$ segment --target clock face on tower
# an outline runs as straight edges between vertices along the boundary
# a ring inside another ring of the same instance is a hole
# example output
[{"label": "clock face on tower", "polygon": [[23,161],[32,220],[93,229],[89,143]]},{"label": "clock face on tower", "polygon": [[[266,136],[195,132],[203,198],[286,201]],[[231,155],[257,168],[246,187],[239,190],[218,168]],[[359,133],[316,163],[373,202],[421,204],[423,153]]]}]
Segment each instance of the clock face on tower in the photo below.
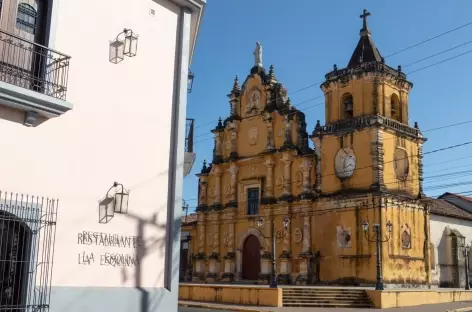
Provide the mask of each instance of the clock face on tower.
[{"label": "clock face on tower", "polygon": [[356,157],[352,149],[348,148],[342,148],[336,153],[335,160],[335,170],[336,174],[340,179],[344,179],[348,178],[352,176],[355,170],[356,166]]}]

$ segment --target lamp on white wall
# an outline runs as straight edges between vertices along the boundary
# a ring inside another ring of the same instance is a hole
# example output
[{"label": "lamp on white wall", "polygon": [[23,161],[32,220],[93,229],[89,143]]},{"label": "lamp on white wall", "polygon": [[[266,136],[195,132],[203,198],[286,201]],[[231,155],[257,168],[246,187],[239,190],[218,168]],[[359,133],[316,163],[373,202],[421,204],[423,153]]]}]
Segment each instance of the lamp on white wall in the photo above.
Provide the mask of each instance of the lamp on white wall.
[{"label": "lamp on white wall", "polygon": [[132,57],[136,56],[137,52],[138,35],[130,29],[125,29],[120,33],[118,34],[114,40],[110,42],[109,47],[109,61],[115,64],[119,63],[124,60],[124,56]]},{"label": "lamp on white wall", "polygon": [[[129,191],[125,189],[121,183],[115,182],[113,184],[107,192],[105,198],[99,202],[99,223],[107,223],[113,218],[115,213],[126,214],[128,210]],[[116,190],[114,194],[111,194],[112,190]]]}]

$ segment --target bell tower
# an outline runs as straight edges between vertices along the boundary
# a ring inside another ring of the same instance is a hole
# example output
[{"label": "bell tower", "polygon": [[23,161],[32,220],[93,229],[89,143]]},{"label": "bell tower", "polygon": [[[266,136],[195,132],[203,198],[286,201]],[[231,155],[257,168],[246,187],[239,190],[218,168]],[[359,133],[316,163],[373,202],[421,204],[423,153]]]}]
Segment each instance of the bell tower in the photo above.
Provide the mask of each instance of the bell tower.
[{"label": "bell tower", "polygon": [[332,71],[327,73],[321,87],[325,95],[325,117],[326,125],[322,126],[318,123],[313,133],[312,137],[318,152],[321,171],[318,192],[329,194],[350,190],[364,191],[369,190],[390,190],[407,194],[414,197],[420,196],[422,192],[422,145],[425,140],[415,123],[414,127],[409,126],[408,105],[408,97],[413,84],[409,82],[399,66],[395,69],[386,64],[384,59],[372,38],[367,19],[371,14],[365,9],[360,17],[362,21],[359,41],[346,67],[339,69],[335,64]]}]

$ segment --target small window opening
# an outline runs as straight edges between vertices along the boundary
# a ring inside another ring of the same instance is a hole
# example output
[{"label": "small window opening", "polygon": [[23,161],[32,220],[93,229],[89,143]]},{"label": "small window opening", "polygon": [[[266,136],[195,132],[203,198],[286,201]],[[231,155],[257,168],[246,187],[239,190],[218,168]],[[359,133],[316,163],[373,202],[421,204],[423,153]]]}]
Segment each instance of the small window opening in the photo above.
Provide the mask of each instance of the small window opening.
[{"label": "small window opening", "polygon": [[402,122],[402,111],[401,109],[399,97],[395,94],[394,93],[391,97],[391,118],[400,122]]},{"label": "small window opening", "polygon": [[247,215],[258,215],[259,213],[259,188],[251,188],[247,189]]},{"label": "small window opening", "polygon": [[19,3],[18,8],[16,26],[19,29],[34,35],[36,32],[37,15],[38,15],[36,10],[30,5],[26,3]]},{"label": "small window opening", "polygon": [[353,98],[351,94],[347,93],[344,96],[343,94],[342,100],[344,108],[344,118],[347,119],[353,118]]}]

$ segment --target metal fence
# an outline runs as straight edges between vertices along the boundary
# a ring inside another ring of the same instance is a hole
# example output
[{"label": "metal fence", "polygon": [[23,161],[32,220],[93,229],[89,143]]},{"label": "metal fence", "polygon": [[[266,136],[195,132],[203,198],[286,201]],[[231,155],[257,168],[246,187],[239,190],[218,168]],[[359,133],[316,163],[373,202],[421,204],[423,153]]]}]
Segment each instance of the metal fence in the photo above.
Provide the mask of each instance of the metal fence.
[{"label": "metal fence", "polygon": [[17,311],[28,312],[49,311],[51,285],[58,201],[53,199],[35,196],[3,192],[0,191],[0,311],[17,312]]},{"label": "metal fence", "polygon": [[64,54],[41,45],[24,39],[0,29],[0,81],[1,81],[40,93],[60,99],[66,100],[67,85],[70,57]]},{"label": "metal fence", "polygon": [[194,137],[194,119],[191,119],[187,118],[186,121],[185,143],[185,152],[192,153],[193,153]]}]

